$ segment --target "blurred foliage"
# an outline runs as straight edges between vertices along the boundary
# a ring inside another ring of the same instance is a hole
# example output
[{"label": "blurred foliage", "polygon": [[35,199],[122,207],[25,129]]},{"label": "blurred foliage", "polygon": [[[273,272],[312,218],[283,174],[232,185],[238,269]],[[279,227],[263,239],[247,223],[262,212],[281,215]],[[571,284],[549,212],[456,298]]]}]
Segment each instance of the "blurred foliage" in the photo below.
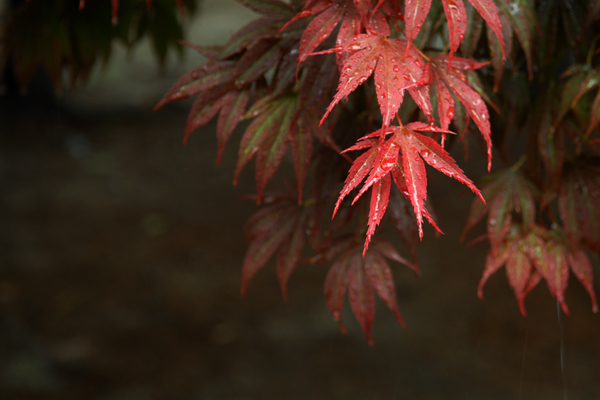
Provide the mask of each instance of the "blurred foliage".
[{"label": "blurred foliage", "polygon": [[77,0],[59,0],[50,2],[38,0],[31,1],[12,8],[7,14],[0,39],[1,49],[0,59],[3,70],[14,65],[14,74],[22,89],[26,89],[38,67],[42,68],[51,79],[57,89],[62,89],[63,77],[67,76],[71,87],[85,83],[94,65],[98,62],[105,64],[110,59],[113,42],[117,41],[127,48],[131,48],[145,37],[149,38],[154,52],[160,64],[164,63],[170,48],[182,55],[183,48],[177,41],[183,39],[183,32],[180,14],[191,15],[197,10],[196,0],[153,0],[149,2],[142,0],[91,0],[84,3]]}]

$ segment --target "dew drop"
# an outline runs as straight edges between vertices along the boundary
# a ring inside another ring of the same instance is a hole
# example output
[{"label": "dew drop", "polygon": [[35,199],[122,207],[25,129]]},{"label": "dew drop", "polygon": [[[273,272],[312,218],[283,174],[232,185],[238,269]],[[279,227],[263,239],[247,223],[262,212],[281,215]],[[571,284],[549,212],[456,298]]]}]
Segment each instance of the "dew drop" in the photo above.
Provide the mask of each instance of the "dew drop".
[{"label": "dew drop", "polygon": [[393,71],[395,72],[399,72],[399,68],[398,65],[394,65],[393,67]]}]

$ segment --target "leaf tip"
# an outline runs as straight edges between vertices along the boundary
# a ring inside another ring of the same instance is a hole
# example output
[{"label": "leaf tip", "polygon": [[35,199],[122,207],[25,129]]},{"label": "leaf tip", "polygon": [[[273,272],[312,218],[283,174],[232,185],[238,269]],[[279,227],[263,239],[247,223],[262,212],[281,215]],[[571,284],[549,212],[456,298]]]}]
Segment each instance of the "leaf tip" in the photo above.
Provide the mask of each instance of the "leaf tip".
[{"label": "leaf tip", "polygon": [[521,295],[518,300],[520,312],[525,319],[527,316],[527,314],[524,303],[524,297],[525,296]]}]

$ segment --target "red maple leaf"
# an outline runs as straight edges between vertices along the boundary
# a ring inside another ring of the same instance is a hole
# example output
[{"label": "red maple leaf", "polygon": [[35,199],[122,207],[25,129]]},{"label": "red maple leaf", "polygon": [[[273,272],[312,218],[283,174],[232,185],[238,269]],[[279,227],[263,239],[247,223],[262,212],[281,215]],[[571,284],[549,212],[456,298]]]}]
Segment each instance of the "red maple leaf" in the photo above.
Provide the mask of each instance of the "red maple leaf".
[{"label": "red maple leaf", "polygon": [[[427,131],[446,131],[421,123],[412,123],[402,127],[394,126],[379,130],[363,138],[356,144],[345,151],[369,149],[354,161],[342,190],[338,198],[334,212],[334,217],[342,200],[366,178],[364,185],[354,199],[353,203],[369,188],[373,185],[373,190],[370,208],[367,236],[363,252],[365,253],[376,226],[379,224],[387,207],[390,192],[391,174],[400,190],[412,203],[418,224],[419,236],[423,237],[422,220],[424,216],[439,230],[425,208],[425,202],[427,195],[427,179],[423,160],[439,171],[465,184],[485,202],[480,192],[450,156],[436,141],[429,137],[416,132],[416,130]],[[385,140],[385,135],[392,135],[389,139]]]},{"label": "red maple leaf", "polygon": [[454,105],[451,94],[450,96],[448,89],[455,95],[464,106],[468,113],[479,129],[487,144],[488,162],[488,172],[491,168],[492,151],[491,128],[489,120],[489,112],[481,96],[469,86],[465,71],[469,71],[477,69],[489,63],[481,63],[467,59],[455,57],[451,64],[448,56],[441,55],[434,58],[431,62],[431,73],[439,93],[438,100],[438,109],[443,129],[447,129],[446,124],[454,115]]},{"label": "red maple leaf", "polygon": [[306,224],[310,213],[315,210],[296,203],[296,196],[294,192],[282,194],[278,193],[269,196],[269,204],[251,216],[244,229],[245,238],[250,244],[246,253],[242,269],[242,280],[241,293],[244,294],[251,279],[267,262],[276,252],[276,269],[283,297],[287,299],[287,283],[291,275],[301,258],[305,245]]},{"label": "red maple leaf", "polygon": [[[467,30],[467,13],[464,4],[462,0],[442,0],[442,2],[448,23],[449,36],[450,40],[450,61],[457,50]],[[431,5],[431,0],[407,0],[405,3],[405,14],[404,16],[406,37],[410,44],[417,36],[428,15]],[[500,41],[503,60],[505,58],[504,53],[502,26],[498,10],[493,0],[469,0],[473,7],[477,10]]]},{"label": "red maple leaf", "polygon": [[390,243],[379,239],[373,242],[370,250],[365,254],[361,254],[360,246],[354,237],[348,237],[340,242],[337,247],[341,253],[336,262],[330,267],[325,280],[324,291],[327,304],[333,318],[339,322],[341,331],[346,332],[341,319],[344,296],[347,290],[351,308],[362,329],[369,343],[373,344],[371,331],[375,310],[374,291],[380,297],[393,312],[400,324],[404,327],[404,323],[398,308],[395,287],[390,267],[385,258],[399,262],[418,272],[417,267],[400,256]]},{"label": "red maple leaf", "polygon": [[383,127],[389,126],[403,100],[404,90],[414,87],[422,83],[425,62],[419,53],[413,49],[408,50],[406,39],[389,39],[381,35],[362,34],[357,36],[355,40],[350,41],[330,52],[352,53],[341,67],[340,79],[337,92],[321,121],[321,124],[336,104],[351,93],[375,71],[375,85],[377,98],[383,118]]}]

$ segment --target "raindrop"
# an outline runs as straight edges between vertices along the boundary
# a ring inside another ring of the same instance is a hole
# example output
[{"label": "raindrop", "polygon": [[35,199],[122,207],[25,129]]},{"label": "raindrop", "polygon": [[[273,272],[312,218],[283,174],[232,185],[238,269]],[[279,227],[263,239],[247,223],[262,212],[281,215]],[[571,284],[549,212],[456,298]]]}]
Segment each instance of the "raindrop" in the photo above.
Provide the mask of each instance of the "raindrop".
[{"label": "raindrop", "polygon": [[398,65],[394,65],[393,68],[394,72],[399,72],[399,68]]}]

